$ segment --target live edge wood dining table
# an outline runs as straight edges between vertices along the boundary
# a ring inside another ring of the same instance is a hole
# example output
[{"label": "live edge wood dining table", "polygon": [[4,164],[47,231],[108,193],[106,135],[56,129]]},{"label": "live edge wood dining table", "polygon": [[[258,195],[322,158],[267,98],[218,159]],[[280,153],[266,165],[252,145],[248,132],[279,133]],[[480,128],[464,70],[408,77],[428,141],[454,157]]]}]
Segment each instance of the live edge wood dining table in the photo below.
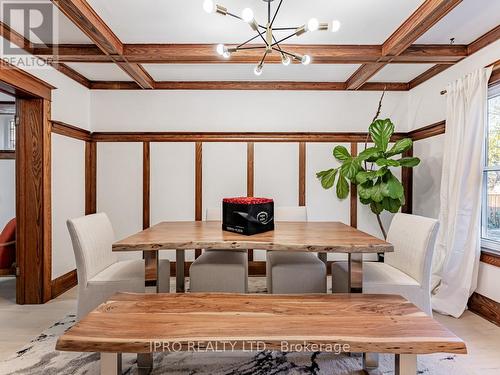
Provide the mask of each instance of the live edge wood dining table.
[{"label": "live edge wood dining table", "polygon": [[223,231],[221,222],[211,221],[183,221],[181,222],[162,222],[113,244],[113,251],[147,251],[176,250],[176,292],[185,292],[184,266],[185,262],[185,250],[200,249],[238,250],[243,249],[260,249],[269,251],[314,252],[325,262],[327,253],[348,253],[349,271],[348,292],[358,293],[362,292],[362,255],[366,253],[384,253],[393,251],[393,246],[389,243],[340,222],[281,222],[275,223],[275,230],[249,236]]}]

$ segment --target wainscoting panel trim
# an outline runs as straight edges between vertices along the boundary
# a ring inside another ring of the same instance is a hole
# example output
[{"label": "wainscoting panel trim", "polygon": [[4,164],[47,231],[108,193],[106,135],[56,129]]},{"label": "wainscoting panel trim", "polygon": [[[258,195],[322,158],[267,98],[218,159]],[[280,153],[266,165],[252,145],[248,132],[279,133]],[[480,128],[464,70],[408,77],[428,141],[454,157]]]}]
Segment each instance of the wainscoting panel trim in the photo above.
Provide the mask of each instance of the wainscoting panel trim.
[{"label": "wainscoting panel trim", "polygon": [[77,270],[75,269],[51,281],[51,299],[55,298],[77,285]]}]

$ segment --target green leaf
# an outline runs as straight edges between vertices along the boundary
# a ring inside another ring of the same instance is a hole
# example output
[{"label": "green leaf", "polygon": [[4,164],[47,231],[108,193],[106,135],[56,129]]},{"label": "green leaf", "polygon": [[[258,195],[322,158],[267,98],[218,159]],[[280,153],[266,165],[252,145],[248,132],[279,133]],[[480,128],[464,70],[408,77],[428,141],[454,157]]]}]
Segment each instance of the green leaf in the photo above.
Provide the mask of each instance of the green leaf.
[{"label": "green leaf", "polygon": [[420,159],[416,157],[405,157],[398,160],[400,166],[405,167],[409,167],[409,168],[417,166],[420,162]]},{"label": "green leaf", "polygon": [[367,180],[365,183],[358,185],[358,194],[360,197],[360,199],[367,200],[371,200],[371,190],[373,186],[373,182],[371,180]]},{"label": "green leaf", "polygon": [[385,183],[378,181],[371,189],[371,199],[375,202],[382,202],[383,198],[384,198],[383,191],[385,187]]},{"label": "green leaf", "polygon": [[369,147],[371,148],[367,148],[360,153],[357,157],[358,160],[360,161],[364,161],[372,157],[380,154],[380,150],[376,147]]},{"label": "green leaf", "polygon": [[376,202],[371,202],[370,206],[371,210],[374,214],[380,214],[383,210],[384,209],[382,203]]},{"label": "green leaf", "polygon": [[360,196],[360,201],[362,204],[367,205],[371,203],[373,201],[370,198],[366,199],[365,199],[361,197]]},{"label": "green leaf", "polygon": [[371,124],[369,128],[369,132],[373,141],[380,151],[384,152],[386,151],[391,137],[394,132],[394,125],[390,119],[386,119],[382,120],[380,119],[375,121]]},{"label": "green leaf", "polygon": [[351,156],[348,150],[343,146],[339,145],[335,147],[333,151],[333,154],[336,159],[340,161],[344,161],[349,159],[352,157]]},{"label": "green leaf", "polygon": [[356,174],[356,180],[358,184],[362,184],[369,180],[372,180],[376,178],[376,171],[361,171]]},{"label": "green leaf", "polygon": [[384,195],[391,198],[395,199],[399,199],[400,197],[404,195],[404,190],[403,186],[399,180],[391,173],[386,183],[386,190]]},{"label": "green leaf", "polygon": [[385,197],[382,202],[382,205],[384,209],[392,213],[397,213],[399,210],[401,206],[401,203],[399,199],[394,199],[387,197]]},{"label": "green leaf", "polygon": [[341,172],[342,175],[347,178],[351,180],[354,180],[357,174],[361,167],[359,162],[356,158],[352,158],[345,161],[344,162],[340,168]]},{"label": "green leaf", "polygon": [[389,166],[396,167],[400,166],[399,162],[396,160],[381,158],[377,160],[376,163],[379,166]]},{"label": "green leaf", "polygon": [[321,184],[324,189],[330,189],[334,184],[335,178],[337,173],[337,169],[330,169],[328,170],[319,172],[315,175],[321,180]]},{"label": "green leaf", "polygon": [[413,141],[409,138],[405,138],[397,141],[393,146],[387,153],[388,158],[389,157],[398,154],[402,153],[407,150],[411,148],[413,144]]},{"label": "green leaf", "polygon": [[337,184],[336,190],[337,196],[340,199],[344,199],[348,197],[349,193],[349,184],[346,178],[341,174],[339,174],[339,178]]},{"label": "green leaf", "polygon": [[376,171],[376,176],[379,177],[383,177],[389,170],[388,168],[384,166],[385,167],[383,167]]}]

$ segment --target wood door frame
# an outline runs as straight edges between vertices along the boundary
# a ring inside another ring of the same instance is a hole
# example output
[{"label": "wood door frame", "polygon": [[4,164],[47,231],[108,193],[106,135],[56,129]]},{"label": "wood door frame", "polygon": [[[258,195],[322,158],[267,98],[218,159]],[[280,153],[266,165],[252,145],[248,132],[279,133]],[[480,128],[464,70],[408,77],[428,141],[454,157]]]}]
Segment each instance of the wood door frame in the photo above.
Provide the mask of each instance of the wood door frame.
[{"label": "wood door frame", "polygon": [[52,274],[51,257],[52,248],[51,207],[51,124],[50,120],[51,102],[51,91],[54,87],[24,71],[0,60],[0,90],[16,97],[16,217],[17,221],[16,236],[16,303],[21,304],[39,304],[44,303],[51,299],[51,278]]}]

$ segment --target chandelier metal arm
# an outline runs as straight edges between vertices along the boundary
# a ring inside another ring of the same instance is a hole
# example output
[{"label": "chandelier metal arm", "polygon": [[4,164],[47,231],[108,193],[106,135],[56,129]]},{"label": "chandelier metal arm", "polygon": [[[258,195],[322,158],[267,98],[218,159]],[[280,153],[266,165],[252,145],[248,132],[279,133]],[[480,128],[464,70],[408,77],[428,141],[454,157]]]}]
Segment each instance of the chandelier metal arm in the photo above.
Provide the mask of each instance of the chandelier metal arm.
[{"label": "chandelier metal arm", "polygon": [[283,42],[284,41],[293,37],[297,34],[296,33],[295,31],[293,34],[287,36],[272,44],[272,46],[274,46],[278,44]]},{"label": "chandelier metal arm", "polygon": [[268,52],[269,51],[266,51],[263,56],[261,60],[260,61],[259,66],[262,66],[267,56]]},{"label": "chandelier metal arm", "polygon": [[238,52],[240,50],[244,50],[261,49],[265,49],[266,47],[267,46],[258,45],[260,46],[248,47],[243,47],[241,48],[237,47]]},{"label": "chandelier metal arm", "polygon": [[225,13],[230,16],[238,19],[243,21],[242,17],[239,16],[230,12]]},{"label": "chandelier metal arm", "polygon": [[272,27],[273,31],[279,31],[292,30],[296,30],[301,27],[299,26],[297,27],[277,27],[279,28]]},{"label": "chandelier metal arm", "polygon": [[[254,40],[259,37],[259,35],[255,35],[255,36],[237,46],[238,49],[243,46]],[[264,35],[264,32],[260,33],[258,33],[262,36],[263,33]]]},{"label": "chandelier metal arm", "polygon": [[282,4],[283,0],[280,0],[279,4],[278,5],[274,15],[270,23],[270,27],[272,27]]},{"label": "chandelier metal arm", "polygon": [[276,51],[289,56],[295,59],[297,59],[297,56],[294,54],[281,49],[275,48],[274,47],[272,48],[275,52]]}]

